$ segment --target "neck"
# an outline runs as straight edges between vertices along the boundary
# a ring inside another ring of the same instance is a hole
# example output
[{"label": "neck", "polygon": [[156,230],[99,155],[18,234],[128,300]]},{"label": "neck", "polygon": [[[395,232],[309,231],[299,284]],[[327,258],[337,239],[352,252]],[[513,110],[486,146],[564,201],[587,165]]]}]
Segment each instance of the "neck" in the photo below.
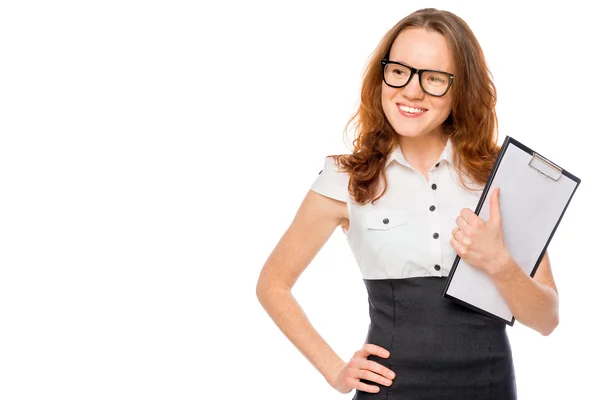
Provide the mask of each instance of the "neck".
[{"label": "neck", "polygon": [[424,135],[426,136],[414,137],[399,136],[399,144],[406,159],[410,164],[419,169],[429,169],[439,158],[446,144],[446,140],[450,140],[440,135]]}]

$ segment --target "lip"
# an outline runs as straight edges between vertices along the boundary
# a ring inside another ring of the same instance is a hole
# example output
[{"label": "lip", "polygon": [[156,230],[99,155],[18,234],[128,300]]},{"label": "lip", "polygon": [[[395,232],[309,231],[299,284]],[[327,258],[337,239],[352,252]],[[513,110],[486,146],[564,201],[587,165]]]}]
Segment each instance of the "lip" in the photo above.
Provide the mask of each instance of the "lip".
[{"label": "lip", "polygon": [[[417,106],[404,103],[396,103],[397,108],[401,115],[402,115],[408,118],[415,118],[421,116],[426,112],[428,111],[428,109]],[[414,108],[416,108],[424,110],[423,112],[415,114],[410,113],[410,114],[405,112],[401,110],[400,106],[404,106]]]}]

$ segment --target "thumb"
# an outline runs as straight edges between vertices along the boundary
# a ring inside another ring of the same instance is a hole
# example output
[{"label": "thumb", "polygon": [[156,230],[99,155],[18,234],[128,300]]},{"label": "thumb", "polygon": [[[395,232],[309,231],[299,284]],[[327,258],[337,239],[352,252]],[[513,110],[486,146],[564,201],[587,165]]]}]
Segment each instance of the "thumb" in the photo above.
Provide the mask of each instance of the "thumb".
[{"label": "thumb", "polygon": [[494,222],[495,223],[501,223],[500,205],[499,198],[500,188],[496,188],[492,194],[490,201],[490,220]]}]

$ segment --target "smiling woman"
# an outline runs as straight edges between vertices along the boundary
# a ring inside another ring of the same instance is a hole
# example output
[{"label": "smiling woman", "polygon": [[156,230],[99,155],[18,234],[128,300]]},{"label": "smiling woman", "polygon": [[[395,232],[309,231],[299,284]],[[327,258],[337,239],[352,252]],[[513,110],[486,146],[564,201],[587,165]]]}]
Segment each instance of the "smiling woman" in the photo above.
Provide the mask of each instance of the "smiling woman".
[{"label": "smiling woman", "polygon": [[[443,129],[442,125],[450,115],[453,97],[453,93],[449,91],[454,69],[451,51],[445,37],[437,31],[431,31],[420,28],[409,28],[402,31],[393,42],[389,54],[383,62],[383,78],[385,83],[382,87],[381,98],[383,109],[387,119],[398,134],[407,138],[418,137],[424,133],[441,136]],[[417,69],[409,65],[418,65],[418,67],[428,69]]]},{"label": "smiling woman", "polygon": [[[504,324],[445,299],[441,295],[457,252],[467,246],[477,257],[471,264],[489,274],[512,309],[516,319],[546,335],[556,327],[558,298],[547,253],[534,279],[524,274],[507,252],[500,222],[486,223],[473,213],[498,153],[495,106],[496,94],[480,45],[467,24],[453,13],[425,8],[402,19],[382,38],[365,71],[359,109],[351,120],[357,127],[353,153],[326,158],[322,173],[314,181],[292,223],[264,265],[256,289],[261,303],[285,334],[339,392],[356,391],[353,399],[516,399],[516,384],[511,348]],[[368,293],[371,324],[364,344],[347,363],[339,358],[309,323],[291,294],[292,285],[339,225],[347,229],[346,238],[358,264]],[[453,237],[452,232],[457,225],[462,229]]]}]

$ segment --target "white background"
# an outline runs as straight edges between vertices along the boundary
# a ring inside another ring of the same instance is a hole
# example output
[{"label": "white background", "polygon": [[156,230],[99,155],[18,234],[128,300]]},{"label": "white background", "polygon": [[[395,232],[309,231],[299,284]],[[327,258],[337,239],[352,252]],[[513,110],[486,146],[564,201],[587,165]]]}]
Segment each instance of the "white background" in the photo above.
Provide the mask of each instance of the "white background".
[{"label": "white background", "polygon": [[[352,398],[335,392],[275,326],[254,296],[259,270],[289,224],[327,155],[350,152],[342,130],[357,104],[363,66],[385,32],[406,14],[428,5],[449,10],[464,18],[480,40],[497,86],[501,142],[509,134],[583,179],[548,250],[560,293],[561,323],[548,338],[518,324],[510,328],[520,399],[590,398],[597,388],[597,363],[600,353],[594,328],[599,303],[597,134],[599,80],[594,13],[582,2],[572,1],[557,6],[524,2],[322,2],[267,2],[121,1],[2,2],[0,15],[0,399],[319,399]],[[363,344],[369,322],[366,289],[341,231],[337,230],[292,290],[313,324],[341,357],[347,359]]]}]

